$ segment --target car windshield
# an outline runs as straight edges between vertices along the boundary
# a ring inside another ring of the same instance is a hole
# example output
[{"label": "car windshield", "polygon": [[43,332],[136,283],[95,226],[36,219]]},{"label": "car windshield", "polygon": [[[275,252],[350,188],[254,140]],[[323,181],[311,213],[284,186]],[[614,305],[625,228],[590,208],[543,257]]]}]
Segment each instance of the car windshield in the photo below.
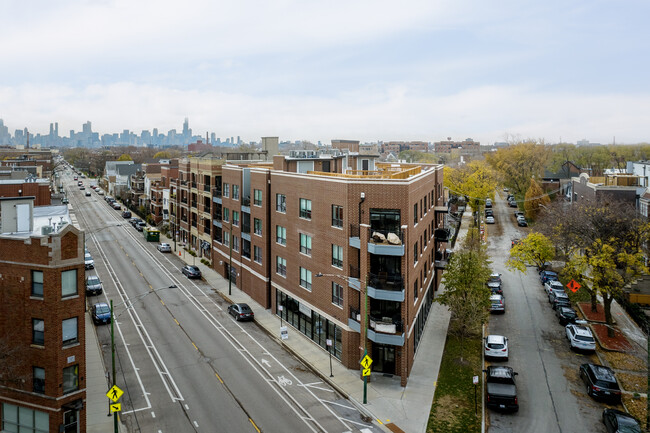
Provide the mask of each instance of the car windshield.
[{"label": "car windshield", "polygon": [[85,254],[85,260],[92,260],[92,256],[89,254]]},{"label": "car windshield", "polygon": [[89,277],[88,280],[88,284],[94,285],[92,284],[98,284],[99,282],[99,281],[98,277]]},{"label": "car windshield", "polygon": [[562,312],[563,315],[569,317],[575,317],[576,315],[575,311],[568,309],[563,309]]},{"label": "car windshield", "polygon": [[97,314],[105,314],[110,313],[110,309],[108,306],[108,305],[103,304],[101,305],[96,306],[96,310]]},{"label": "car windshield", "polygon": [[575,338],[577,340],[587,342],[594,342],[594,340],[592,337],[588,336],[580,335],[576,335]]},{"label": "car windshield", "polygon": [[640,427],[636,420],[626,417],[617,417],[618,423],[618,432],[623,433],[641,433]]}]

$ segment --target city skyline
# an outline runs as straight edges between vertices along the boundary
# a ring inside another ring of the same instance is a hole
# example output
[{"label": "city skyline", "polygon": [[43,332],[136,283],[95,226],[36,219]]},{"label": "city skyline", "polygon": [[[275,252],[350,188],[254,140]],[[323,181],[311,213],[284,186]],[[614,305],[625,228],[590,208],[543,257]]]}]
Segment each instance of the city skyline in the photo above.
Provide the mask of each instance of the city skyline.
[{"label": "city skyline", "polygon": [[179,8],[172,2],[75,1],[53,3],[10,2],[6,11],[10,19],[0,32],[8,67],[0,70],[0,115],[11,132],[26,127],[33,133],[47,134],[50,122],[58,122],[60,131],[76,130],[89,119],[99,132],[178,129],[183,118],[190,117],[196,136],[214,132],[221,137],[241,136],[244,141],[256,141],[262,136],[277,136],[287,140],[329,141],[338,138],[366,141],[463,139],[469,137],[486,144],[504,140],[507,135],[571,142],[583,139],[604,143],[635,143],[649,141],[644,122],[650,115],[650,89],[645,77],[648,31],[643,20],[650,8],[646,2],[525,2],[503,1],[493,5],[474,1],[393,3],[389,2],[331,2],[325,5],[287,1],[280,5],[249,1],[232,5],[192,0]]}]

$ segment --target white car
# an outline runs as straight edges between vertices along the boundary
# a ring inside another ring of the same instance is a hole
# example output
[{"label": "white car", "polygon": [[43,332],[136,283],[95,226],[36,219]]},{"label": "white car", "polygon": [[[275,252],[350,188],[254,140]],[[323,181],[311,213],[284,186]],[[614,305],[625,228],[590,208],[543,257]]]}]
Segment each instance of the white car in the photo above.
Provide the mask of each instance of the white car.
[{"label": "white car", "polygon": [[487,216],[485,220],[487,224],[494,224],[495,222],[495,218],[492,216]]},{"label": "white car", "polygon": [[85,269],[94,269],[94,261],[92,257],[89,253],[86,253],[85,256]]},{"label": "white car", "polygon": [[488,335],[484,340],[484,353],[486,358],[498,358],[507,361],[508,359],[508,340],[506,337],[499,335]]},{"label": "white car", "polygon": [[161,243],[157,245],[157,249],[161,252],[165,253],[166,252],[171,252],[171,248],[170,244],[166,243]]},{"label": "white car", "polygon": [[101,189],[97,189],[96,191],[98,195],[104,195],[104,191]]},{"label": "white car", "polygon": [[576,324],[567,324],[565,327],[566,335],[572,349],[578,349],[590,351],[596,351],[596,343],[592,333],[588,327]]},{"label": "white car", "polygon": [[547,281],[544,285],[544,289],[547,295],[551,295],[550,294],[553,289],[560,290],[564,290],[564,286],[559,281],[551,280]]}]

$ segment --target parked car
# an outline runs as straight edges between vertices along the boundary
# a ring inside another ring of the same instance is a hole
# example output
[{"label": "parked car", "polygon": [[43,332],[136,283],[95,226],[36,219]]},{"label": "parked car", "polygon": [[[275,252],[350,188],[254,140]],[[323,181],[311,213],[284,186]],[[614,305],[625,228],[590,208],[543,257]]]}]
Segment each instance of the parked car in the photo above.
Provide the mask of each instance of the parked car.
[{"label": "parked car", "polygon": [[508,340],[506,337],[499,335],[488,335],[484,340],[484,354],[486,358],[497,358],[501,360],[508,361]]},{"label": "parked car", "polygon": [[552,302],[552,309],[555,310],[562,307],[571,307],[571,303],[569,298],[567,294],[563,292],[557,292]]},{"label": "parked car", "polygon": [[92,257],[89,253],[86,253],[85,256],[85,269],[94,269],[94,261]]},{"label": "parked car", "polygon": [[231,304],[228,308],[228,313],[232,315],[237,321],[244,320],[254,320],[254,313],[250,307],[245,303],[237,303],[235,304]]},{"label": "parked car", "polygon": [[129,219],[129,223],[134,227],[138,222],[143,221],[139,218],[137,217],[133,217]]},{"label": "parked car", "polygon": [[489,278],[487,284],[493,294],[502,294],[502,287],[501,274],[497,273],[492,273]]},{"label": "parked car", "polygon": [[104,199],[105,199],[106,202],[110,202],[111,200],[115,200],[110,196],[106,195]]},{"label": "parked car", "polygon": [[563,290],[564,290],[564,286],[559,281],[555,280],[548,280],[543,286],[547,296],[549,295],[552,289]]},{"label": "parked car", "polygon": [[78,180],[78,176],[74,176],[73,178],[75,182],[76,181]]},{"label": "parked car", "polygon": [[69,199],[66,197],[65,196],[62,200],[62,204],[67,204],[69,203]]},{"label": "parked car", "polygon": [[491,216],[493,216],[493,209],[489,208],[485,209],[485,215],[486,217]]},{"label": "parked car", "polygon": [[603,411],[602,420],[608,433],[641,433],[642,431],[639,421],[631,415],[625,412],[615,409],[608,408]]},{"label": "parked car", "polygon": [[505,299],[502,295],[498,294],[494,294],[489,297],[491,304],[490,311],[493,313],[505,313]]},{"label": "parked car", "polygon": [[128,210],[124,210],[122,213],[122,217],[126,219],[128,219],[132,217],[131,212]]},{"label": "parked car", "polygon": [[561,293],[565,295],[566,295],[566,293],[563,288],[557,288],[557,286],[550,289],[550,290],[548,294],[548,300],[551,305],[554,301],[557,295]]},{"label": "parked car", "polygon": [[513,199],[514,200],[510,200],[508,203],[510,207],[516,208],[518,207],[517,202]]},{"label": "parked car", "polygon": [[487,208],[491,208],[492,206],[492,200],[488,198],[485,201],[485,207]]},{"label": "parked car", "polygon": [[110,308],[108,304],[101,302],[103,303],[97,303],[93,305],[92,310],[92,318],[93,322],[97,325],[102,324],[107,324],[111,322],[111,313]]},{"label": "parked car", "polygon": [[527,221],[524,216],[521,216],[517,217],[517,222],[518,226],[523,227],[527,227]]},{"label": "parked car", "polygon": [[525,216],[524,212],[517,210],[513,212],[515,213],[514,214],[515,218],[519,218],[521,215],[521,217],[525,217]]},{"label": "parked car", "polygon": [[161,243],[157,245],[158,252],[159,251],[164,253],[167,252],[171,252],[171,245],[167,243]]},{"label": "parked car", "polygon": [[102,284],[98,276],[94,275],[91,275],[86,278],[86,293],[89,295],[97,295],[102,293]]},{"label": "parked car", "polygon": [[548,281],[550,280],[559,281],[559,279],[557,273],[552,271],[547,271],[545,270],[540,272],[540,280],[542,284],[544,284]]},{"label": "parked car", "polygon": [[104,195],[104,191],[101,189],[97,189],[96,191],[99,196]]},{"label": "parked car", "polygon": [[581,364],[579,372],[580,376],[586,386],[587,394],[593,398],[617,404],[621,402],[621,391],[613,370],[608,367],[589,363]]},{"label": "parked car", "polygon": [[507,366],[490,366],[484,371],[486,374],[486,406],[491,409],[505,411],[513,411],[515,412],[519,410],[515,377],[518,373],[514,372],[512,368]]},{"label": "parked car", "polygon": [[115,201],[112,205],[113,209],[117,210],[121,210],[122,209],[120,203],[116,202]]},{"label": "parked car", "polygon": [[569,307],[565,306],[559,306],[556,310],[556,315],[559,319],[559,323],[564,326],[570,323],[575,323],[577,318],[577,314],[575,310]]},{"label": "parked car", "polygon": [[585,326],[574,324],[566,324],[565,329],[567,338],[569,341],[571,349],[578,349],[588,351],[595,351],[596,347],[596,342],[590,329]]},{"label": "parked car", "polygon": [[135,226],[136,230],[142,232],[144,228],[145,226],[146,228],[146,222],[141,220]]},{"label": "parked car", "polygon": [[185,265],[181,270],[182,273],[187,277],[191,279],[194,278],[201,278],[201,273],[200,269],[196,266],[189,265]]},{"label": "parked car", "polygon": [[492,216],[487,216],[485,220],[486,223],[489,224],[495,224],[495,218]]},{"label": "parked car", "polygon": [[90,197],[88,196],[92,196],[91,195],[90,191],[86,191],[85,194],[85,196]]}]

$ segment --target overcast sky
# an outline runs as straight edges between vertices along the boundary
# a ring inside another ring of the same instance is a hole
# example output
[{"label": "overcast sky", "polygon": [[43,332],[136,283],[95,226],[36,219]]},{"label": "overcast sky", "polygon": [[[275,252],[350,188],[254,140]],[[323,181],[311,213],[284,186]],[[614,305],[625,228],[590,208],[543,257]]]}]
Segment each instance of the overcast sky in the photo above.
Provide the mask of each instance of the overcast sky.
[{"label": "overcast sky", "polygon": [[61,136],[91,120],[94,132],[111,133],[129,129],[139,134],[143,129],[180,130],[186,116],[195,135],[213,131],[221,138],[240,135],[246,142],[264,136],[278,136],[283,140],[329,141],[337,137],[365,141],[462,139],[470,137],[485,143],[503,140],[506,135],[570,142],[584,138],[601,143],[635,143],[650,140],[650,25],[650,3],[646,0],[534,0],[371,1],[359,0],[240,0],[229,2],[214,0],[2,0],[0,32],[0,116],[11,131],[27,126],[32,133],[49,133],[49,123],[58,121]]}]

